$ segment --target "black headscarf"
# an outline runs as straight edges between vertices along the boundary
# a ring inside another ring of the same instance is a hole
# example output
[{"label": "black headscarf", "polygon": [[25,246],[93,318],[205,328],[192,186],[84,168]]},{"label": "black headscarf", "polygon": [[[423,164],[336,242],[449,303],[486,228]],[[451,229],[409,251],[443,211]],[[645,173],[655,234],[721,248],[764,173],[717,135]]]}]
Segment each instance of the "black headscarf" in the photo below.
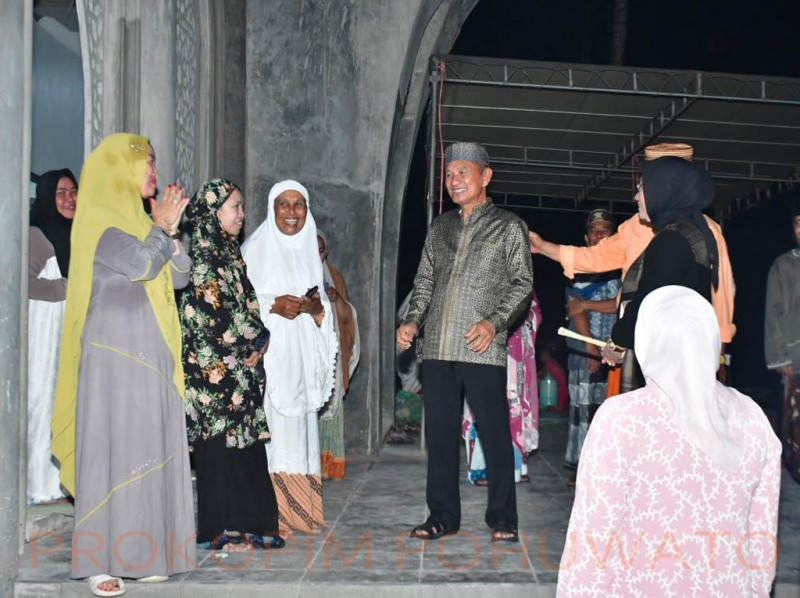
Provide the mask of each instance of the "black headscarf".
[{"label": "black headscarf", "polygon": [[56,192],[59,180],[63,178],[69,178],[77,189],[78,183],[70,169],[61,169],[46,172],[40,176],[36,189],[36,196],[30,214],[30,226],[38,227],[53,246],[62,277],[68,277],[70,257],[70,236],[73,221],[61,215],[57,209],[56,200]]},{"label": "black headscarf", "polygon": [[703,234],[707,247],[713,287],[718,288],[718,275],[719,253],[715,239],[702,211],[711,205],[713,200],[714,184],[709,174],[699,165],[681,158],[669,156],[644,163],[642,179],[647,213],[657,234],[668,225],[682,221],[690,222]]}]

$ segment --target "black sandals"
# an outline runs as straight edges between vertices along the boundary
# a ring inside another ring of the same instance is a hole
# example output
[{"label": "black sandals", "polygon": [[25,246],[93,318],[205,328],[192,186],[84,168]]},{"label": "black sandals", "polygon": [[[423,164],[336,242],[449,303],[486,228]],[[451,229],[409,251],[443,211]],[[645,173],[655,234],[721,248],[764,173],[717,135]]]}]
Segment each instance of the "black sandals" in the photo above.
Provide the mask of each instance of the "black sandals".
[{"label": "black sandals", "polygon": [[504,542],[515,543],[519,541],[518,531],[516,528],[504,523],[501,523],[491,526],[491,542]]},{"label": "black sandals", "polygon": [[458,529],[452,529],[445,521],[434,519],[430,519],[423,524],[422,524],[413,528],[410,534],[410,537],[424,540],[435,540],[445,536],[454,534],[458,532]]}]

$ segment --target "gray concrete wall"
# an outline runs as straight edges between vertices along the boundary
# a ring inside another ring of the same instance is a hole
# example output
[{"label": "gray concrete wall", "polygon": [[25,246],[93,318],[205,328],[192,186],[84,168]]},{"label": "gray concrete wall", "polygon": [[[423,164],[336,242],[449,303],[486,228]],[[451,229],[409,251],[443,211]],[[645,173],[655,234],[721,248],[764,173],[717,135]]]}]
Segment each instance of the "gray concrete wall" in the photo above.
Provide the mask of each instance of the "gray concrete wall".
[{"label": "gray concrete wall", "polygon": [[214,158],[211,176],[223,176],[244,187],[246,179],[246,142],[247,112],[246,97],[247,93],[246,80],[246,0],[225,0],[224,5],[221,3],[214,5],[215,48],[214,53],[215,119],[211,141],[214,147]]},{"label": "gray concrete wall", "polygon": [[0,80],[0,120],[3,124],[3,133],[0,137],[0,180],[5,181],[2,196],[3,217],[0,221],[0,267],[4,273],[4,283],[0,289],[0,379],[3,385],[0,394],[0,492],[0,597],[12,597],[12,581],[17,572],[20,535],[19,504],[23,493],[20,489],[20,454],[21,354],[22,284],[23,262],[27,263],[27,226],[27,182],[30,165],[30,90],[32,18],[32,0],[3,0],[0,4]]},{"label": "gray concrete wall", "polygon": [[[169,184],[177,181],[176,107],[175,92],[176,83],[175,28],[176,11],[175,0],[162,0],[155,2],[140,1],[137,17],[141,19],[141,40],[139,48],[140,53],[141,83],[140,97],[130,101],[140,101],[140,128],[138,133],[149,138],[156,152],[159,174],[159,184],[162,188]],[[125,8],[127,12],[132,10],[131,1],[127,0]],[[187,180],[180,183],[187,184]]]},{"label": "gray concrete wall", "polygon": [[[247,156],[248,232],[264,220],[268,190],[275,181],[293,177],[309,187],[311,208],[317,222],[329,237],[331,261],[342,271],[358,312],[363,354],[345,405],[347,446],[354,451],[375,451],[379,447],[381,403],[388,409],[394,392],[394,366],[380,353],[393,354],[393,318],[387,326],[385,315],[393,313],[398,226],[404,187],[422,102],[427,56],[419,56],[424,39],[429,51],[448,50],[475,0],[326,0],[278,0],[270,2],[247,0]],[[390,165],[394,145],[401,156],[394,156],[391,171],[396,179],[389,212],[385,213]],[[387,214],[395,223],[389,239],[382,238]],[[445,7],[431,30],[427,29],[440,6]],[[384,329],[381,335],[381,305],[383,301]],[[410,96],[414,105],[407,113],[406,102]]]}]

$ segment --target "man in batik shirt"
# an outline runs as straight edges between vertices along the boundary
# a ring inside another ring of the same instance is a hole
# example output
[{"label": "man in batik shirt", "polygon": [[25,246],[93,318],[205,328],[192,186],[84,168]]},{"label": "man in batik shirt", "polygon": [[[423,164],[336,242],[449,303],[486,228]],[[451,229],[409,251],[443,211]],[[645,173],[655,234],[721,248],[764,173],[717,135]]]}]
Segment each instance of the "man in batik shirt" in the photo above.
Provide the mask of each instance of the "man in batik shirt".
[{"label": "man in batik shirt", "polygon": [[506,396],[507,329],[527,310],[532,292],[533,277],[526,225],[520,218],[495,206],[486,194],[492,174],[486,149],[475,143],[455,143],[445,152],[446,188],[458,210],[449,211],[434,220],[427,235],[406,320],[397,330],[397,345],[405,350],[424,326],[424,337],[417,342],[422,362],[423,396],[426,420],[426,440],[429,452],[426,499],[431,514],[426,522],[412,530],[412,537],[432,540],[459,530],[461,522],[459,487],[459,442],[464,392],[479,429],[489,474],[488,503],[485,519],[495,541],[518,541],[513,453]]}]

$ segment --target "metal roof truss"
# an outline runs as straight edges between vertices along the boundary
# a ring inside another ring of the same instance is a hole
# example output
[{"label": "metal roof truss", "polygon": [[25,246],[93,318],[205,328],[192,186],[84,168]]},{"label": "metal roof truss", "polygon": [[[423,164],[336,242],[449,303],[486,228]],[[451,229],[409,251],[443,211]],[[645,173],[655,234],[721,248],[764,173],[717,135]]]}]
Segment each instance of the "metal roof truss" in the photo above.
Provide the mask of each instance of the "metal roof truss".
[{"label": "metal roof truss", "polygon": [[494,173],[489,192],[507,205],[522,208],[582,210],[603,206],[617,213],[634,213],[633,184],[644,147],[657,142],[685,142],[695,147],[695,161],[701,161],[715,181],[715,206],[720,216],[753,205],[773,188],[785,189],[797,184],[800,174],[800,80],[737,75],[532,62],[507,62],[489,59],[442,56],[433,58],[431,106],[430,141],[437,151],[429,152],[431,173],[429,202],[434,201],[440,164],[438,133],[445,145],[454,141],[476,141],[488,148]]}]

